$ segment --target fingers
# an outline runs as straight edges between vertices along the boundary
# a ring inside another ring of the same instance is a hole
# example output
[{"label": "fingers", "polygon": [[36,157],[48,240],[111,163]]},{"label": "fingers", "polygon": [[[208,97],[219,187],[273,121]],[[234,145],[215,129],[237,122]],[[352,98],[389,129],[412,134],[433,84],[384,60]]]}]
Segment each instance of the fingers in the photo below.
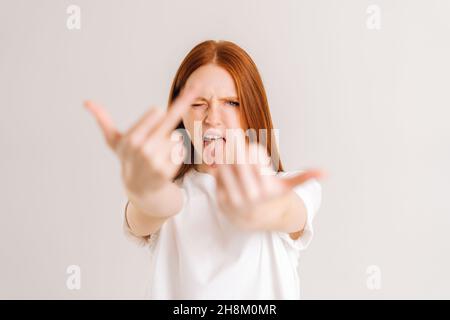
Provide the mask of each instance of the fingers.
[{"label": "fingers", "polygon": [[183,161],[185,156],[185,152],[183,143],[171,141],[161,146],[162,147],[157,152],[159,153],[163,160],[162,166],[166,167],[168,173],[168,177],[171,178],[175,175]]},{"label": "fingers", "polygon": [[[194,87],[195,88],[187,88],[181,92],[180,96],[176,99],[164,117],[161,116],[161,112],[156,108],[150,109],[126,134],[127,137],[133,137],[133,144],[137,145],[141,144],[149,132],[159,123],[161,123],[156,130],[162,135],[170,133],[177,125],[180,121],[184,113],[189,109],[191,102],[196,96],[198,92],[198,88]],[[108,144],[114,151],[123,135],[117,130],[109,114],[99,105],[91,101],[86,101],[84,104],[87,109],[93,114],[101,128]]]},{"label": "fingers", "polygon": [[170,162],[175,165],[178,166],[182,164],[186,157],[187,150],[186,149],[184,142],[184,138],[183,134],[178,131],[173,131],[170,140],[170,146],[171,144],[170,153]]},{"label": "fingers", "polygon": [[120,158],[126,157],[130,155],[144,147],[148,140],[148,138],[151,133],[164,116],[164,112],[160,108],[153,107],[145,113],[143,117],[124,135],[117,147],[116,150]]},{"label": "fingers", "polygon": [[235,206],[239,206],[238,205],[243,203],[243,197],[242,192],[239,186],[239,182],[236,178],[230,165],[225,164],[220,166],[217,176],[218,180],[221,182],[217,184],[221,186],[221,188],[226,195],[225,197]]},{"label": "fingers", "polygon": [[[255,202],[264,196],[269,195],[271,190],[270,181],[261,176],[261,162],[260,158],[266,155],[261,151],[262,146],[254,143],[247,144],[244,140],[241,147],[246,149],[241,150],[235,146],[229,149],[233,153],[232,157],[233,163],[224,165],[220,165],[217,169],[219,174],[217,176],[221,181],[226,194],[230,195],[226,197],[233,201],[237,201],[233,204],[240,204],[240,201],[244,200],[247,202]],[[239,138],[233,140],[235,143]],[[239,157],[239,153],[244,156]]]},{"label": "fingers", "polygon": [[160,122],[164,115],[164,113],[161,109],[156,107],[153,107],[148,110],[136,124],[125,134],[125,138],[130,140],[133,144],[137,145],[141,145],[148,135],[156,126]]},{"label": "fingers", "polygon": [[319,179],[323,177],[324,175],[322,171],[318,170],[309,170],[301,174],[297,175],[293,177],[283,179],[284,184],[289,188],[293,188],[298,185],[304,183],[309,180],[314,178]]},{"label": "fingers", "polygon": [[87,109],[91,112],[96,119],[103,132],[105,138],[109,146],[114,150],[116,150],[117,145],[122,135],[116,128],[109,114],[102,107],[95,103],[91,101],[86,101],[84,104]]},{"label": "fingers", "polygon": [[237,165],[232,166],[234,175],[239,184],[240,190],[248,201],[256,201],[259,197],[261,193],[260,190],[261,189],[257,182],[256,172],[250,168],[255,166],[247,164]]},{"label": "fingers", "polygon": [[190,107],[192,102],[198,93],[198,89],[194,88],[195,89],[189,89],[183,90],[170,107],[167,113],[161,123],[157,129],[157,132],[162,135],[169,134],[173,130],[174,130],[181,120],[183,115]]},{"label": "fingers", "polygon": [[242,164],[235,164],[231,165],[225,164],[219,166],[215,174],[218,190],[224,193],[233,206],[238,206],[247,203],[252,203],[257,201],[262,197],[263,193],[262,187],[258,178],[259,172],[256,165]]}]

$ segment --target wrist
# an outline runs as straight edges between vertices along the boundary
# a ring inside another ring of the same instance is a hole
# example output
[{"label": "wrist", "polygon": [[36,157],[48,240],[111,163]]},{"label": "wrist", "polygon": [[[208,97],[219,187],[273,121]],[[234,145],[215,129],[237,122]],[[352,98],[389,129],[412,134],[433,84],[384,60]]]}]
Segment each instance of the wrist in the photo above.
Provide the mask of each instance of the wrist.
[{"label": "wrist", "polygon": [[249,215],[249,219],[247,219],[247,226],[249,229],[263,231],[271,230],[275,230],[279,228],[280,223],[283,221],[285,216],[288,215],[292,208],[294,201],[296,195],[292,192],[288,192],[288,193],[264,202],[260,205],[255,208]]},{"label": "wrist", "polygon": [[[176,211],[172,208],[177,202],[175,199],[178,197],[176,195],[178,187],[173,182],[169,182],[156,190],[149,191],[145,193],[140,194],[136,194],[131,192],[127,192],[127,194],[129,201],[133,206],[134,208],[138,210],[144,215],[153,217],[164,218],[172,216]],[[179,192],[178,195],[182,196],[181,192]],[[181,197],[181,204],[183,200]]]}]

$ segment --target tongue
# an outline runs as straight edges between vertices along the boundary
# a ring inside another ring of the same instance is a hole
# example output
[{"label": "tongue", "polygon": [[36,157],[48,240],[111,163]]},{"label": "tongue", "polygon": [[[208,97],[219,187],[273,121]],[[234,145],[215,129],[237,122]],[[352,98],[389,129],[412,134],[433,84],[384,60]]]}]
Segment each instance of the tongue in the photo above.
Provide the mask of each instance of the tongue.
[{"label": "tongue", "polygon": [[214,163],[224,163],[223,160],[223,150],[224,142],[223,138],[222,138],[210,141],[206,141],[206,145],[204,149],[204,162],[209,165],[213,164]]}]

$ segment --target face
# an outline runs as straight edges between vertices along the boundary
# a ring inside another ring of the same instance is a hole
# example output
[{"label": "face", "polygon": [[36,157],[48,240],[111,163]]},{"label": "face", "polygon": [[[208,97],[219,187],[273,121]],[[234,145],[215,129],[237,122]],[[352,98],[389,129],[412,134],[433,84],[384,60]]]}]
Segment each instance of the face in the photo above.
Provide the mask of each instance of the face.
[{"label": "face", "polygon": [[[189,110],[185,114],[182,119],[185,127],[194,145],[195,150],[200,154],[204,151],[211,149],[211,144],[222,143],[226,144],[226,130],[231,129],[243,129],[244,131],[248,128],[248,124],[241,114],[241,108],[233,79],[229,73],[221,67],[213,64],[209,64],[201,67],[191,74],[186,83],[185,87],[189,87],[194,86],[199,88],[199,95]],[[208,171],[216,166],[206,165],[202,160],[202,164],[198,166],[199,171]]]}]

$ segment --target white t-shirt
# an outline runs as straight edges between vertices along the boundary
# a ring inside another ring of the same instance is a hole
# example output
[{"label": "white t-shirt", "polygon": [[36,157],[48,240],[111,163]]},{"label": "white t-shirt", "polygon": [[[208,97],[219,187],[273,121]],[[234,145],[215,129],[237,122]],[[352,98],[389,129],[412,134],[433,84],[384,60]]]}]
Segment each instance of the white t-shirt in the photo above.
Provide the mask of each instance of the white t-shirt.
[{"label": "white t-shirt", "polygon": [[[146,297],[150,299],[300,299],[300,285],[298,271],[299,252],[308,246],[313,236],[312,222],[321,202],[321,188],[318,182],[312,179],[294,189],[304,202],[307,210],[307,222],[303,233],[300,238],[293,240],[288,233],[273,231],[260,231],[254,232],[244,231],[236,227],[218,210],[216,200],[216,181],[212,175],[191,169],[178,184],[183,189],[184,203],[181,211],[166,221],[158,231],[147,238],[135,236],[131,231],[125,219],[123,224],[125,233],[134,241],[149,248],[151,253],[151,259]],[[301,171],[277,173],[281,178]]]}]

